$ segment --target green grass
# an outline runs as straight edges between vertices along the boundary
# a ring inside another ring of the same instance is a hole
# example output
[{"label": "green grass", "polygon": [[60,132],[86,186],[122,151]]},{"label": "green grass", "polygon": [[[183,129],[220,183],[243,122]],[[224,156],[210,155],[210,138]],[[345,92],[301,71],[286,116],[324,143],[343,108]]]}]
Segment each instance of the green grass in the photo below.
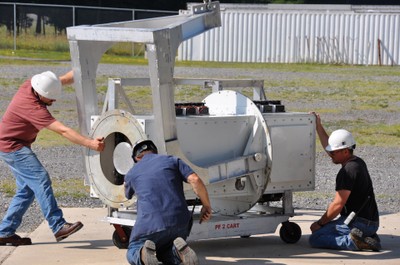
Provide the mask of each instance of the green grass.
[{"label": "green grass", "polygon": [[345,128],[351,132],[357,140],[357,146],[370,146],[393,147],[400,147],[400,124],[394,124],[390,125],[378,123],[372,123],[368,120],[360,119],[355,120],[340,120],[333,123],[324,123],[325,127],[328,131],[332,131],[341,128]]},{"label": "green grass", "polygon": [[[6,58],[0,58],[0,64],[3,65],[11,64],[20,65],[18,64],[25,65],[29,60],[29,64],[38,64],[55,65],[61,61],[67,61],[71,60],[69,51],[64,52],[50,51],[36,51],[20,49],[14,51],[10,49],[4,50],[0,50],[0,55]],[[146,65],[148,61],[141,56],[136,57],[120,55],[116,55],[104,54],[101,60],[101,63],[129,64]]]},{"label": "green grass", "polygon": [[[307,112],[311,110],[302,107],[302,102],[328,102],[339,105],[343,101],[347,103],[345,109],[334,108],[325,106],[314,110],[322,114],[344,114],[343,118],[332,123],[325,124],[328,131],[343,127],[352,131],[357,138],[359,144],[379,146],[400,146],[400,124],[387,125],[381,122],[372,123],[367,117],[356,120],[348,120],[345,114],[350,111],[375,111],[386,112],[393,116],[400,111],[400,82],[388,81],[380,77],[388,77],[399,76],[400,67],[358,66],[307,64],[281,64],[247,63],[192,62],[176,62],[176,66],[204,68],[238,68],[243,69],[243,76],[236,78],[249,78],[245,73],[250,70],[266,69],[270,72],[288,73],[293,72],[304,73],[304,78],[280,80],[282,81],[265,80],[265,90],[269,99],[280,99],[286,106],[289,102],[296,106],[288,111],[296,111]],[[28,63],[40,65],[62,64],[64,60],[69,60],[69,52],[60,52],[17,50],[13,56],[34,58]],[[147,87],[127,87],[126,92],[134,106],[136,114],[150,113],[152,108],[151,89]],[[176,102],[195,102],[201,100],[211,92],[198,86],[184,86],[176,88],[175,95]],[[147,65],[147,60],[142,57],[135,57],[122,55],[106,54],[102,58],[101,63],[111,63],[141,65]],[[44,146],[69,145],[70,143],[55,133],[44,130],[40,133],[36,144]],[[104,95],[107,89],[108,76],[98,76],[96,81],[99,94]],[[56,117],[61,119],[75,113],[75,102],[71,102],[71,109],[60,113],[55,107],[52,111]],[[8,79],[2,78],[0,82],[0,86],[9,86],[16,87],[24,80],[20,78],[14,79]],[[21,60],[5,58],[0,58],[0,64],[26,64],[26,60]],[[334,80],[324,79],[317,80],[312,78],[312,73],[336,75]],[[0,55],[10,56],[11,50],[0,50]],[[71,85],[65,89],[65,93],[75,93]],[[250,96],[252,90],[244,89],[243,93]],[[49,62],[42,59],[49,59]]]},{"label": "green grass", "polygon": [[[265,87],[267,91],[269,91],[268,95],[273,98],[278,96],[286,99],[314,101],[319,100],[328,100],[347,101],[352,100],[361,105],[373,106],[380,108],[384,108],[388,107],[388,102],[396,102],[400,100],[400,83],[364,80],[365,76],[363,75],[358,79],[354,79],[352,76],[345,80],[322,80],[306,79],[286,80],[278,82],[266,82]],[[307,87],[307,90],[302,89]]]},{"label": "green grass", "polygon": [[[345,113],[349,111],[378,111],[385,112],[395,115],[400,112],[400,82],[386,81],[376,77],[386,77],[399,76],[400,67],[354,66],[306,64],[264,64],[201,62],[177,62],[175,66],[206,68],[238,68],[243,69],[243,76],[236,78],[249,78],[245,73],[250,70],[266,69],[270,72],[293,72],[304,73],[305,77],[294,80],[289,79],[277,82],[265,79],[265,90],[269,99],[280,99],[286,106],[289,102],[297,108],[288,110],[307,112],[311,110],[300,107],[305,101],[336,102],[347,101],[347,109],[341,109],[324,106],[314,110],[322,114],[344,114],[341,119],[324,123],[327,130],[332,131],[339,128],[345,128],[353,132],[359,145],[400,147],[400,124],[385,124],[381,122],[371,122],[367,116],[356,120],[347,118]],[[10,50],[0,50],[0,56],[7,56],[7,58],[0,58],[0,65],[32,65],[42,65],[49,66],[69,63],[69,52],[19,50],[14,53]],[[63,197],[86,198],[90,188],[84,185],[81,176],[71,179],[53,179],[53,187],[56,197]],[[125,90],[135,109],[135,113],[150,113],[152,105],[151,92],[150,87],[126,87]],[[202,100],[211,91],[197,86],[183,86],[176,88],[175,95],[176,102],[194,102]],[[63,137],[49,130],[42,130],[39,134],[37,140],[34,145],[49,148],[55,146],[67,146],[72,144]],[[118,54],[105,54],[102,58],[101,63],[111,63],[141,65],[147,65],[147,60],[142,57],[135,57]],[[10,172],[9,177],[0,181],[0,191],[9,197],[15,194],[15,181]],[[71,104],[71,108],[60,112],[56,106],[50,110],[56,118],[62,120],[76,116],[75,102],[68,102],[63,103]],[[0,88],[16,90],[19,85],[23,82],[25,78],[0,78]],[[98,93],[104,96],[107,90],[108,76],[98,76],[96,81]],[[334,80],[317,80],[307,77],[306,73],[324,73],[335,74],[338,78]],[[303,196],[319,198],[331,198],[332,193],[297,192],[295,196]],[[74,89],[71,85],[64,89],[64,93],[75,94]],[[244,89],[243,93],[250,96],[252,89]],[[30,61],[18,59],[22,57],[29,58]],[[317,142],[317,150],[323,151]],[[0,110],[0,117],[5,110]],[[7,101],[12,98],[2,98]]]},{"label": "green grass", "polygon": [[53,184],[54,192],[56,197],[62,197],[83,198],[87,198],[87,197],[90,192],[90,187],[84,185],[84,182],[81,176],[79,176],[75,179],[59,179],[53,180]]},{"label": "green grass", "polygon": [[355,133],[361,136],[358,140],[359,145],[385,146],[399,146],[400,132],[400,124],[391,125],[381,124],[369,124],[366,121],[363,125],[357,128],[354,128]]},{"label": "green grass", "polygon": [[40,131],[34,144],[35,146],[39,146],[47,148],[47,147],[60,146],[68,146],[73,144],[65,138],[54,132],[46,129]]},{"label": "green grass", "polygon": [[16,184],[13,176],[9,175],[11,176],[9,178],[1,179],[0,180],[0,192],[6,195],[7,196],[13,196],[15,193],[16,188]]},{"label": "green grass", "polygon": [[[90,186],[85,186],[83,180],[80,176],[76,178],[62,179],[52,179],[52,185],[54,193],[56,197],[62,197],[83,198],[87,198],[90,191]],[[16,185],[14,177],[10,175],[10,178],[2,178],[0,181],[0,192],[10,197],[14,196],[16,189]]]},{"label": "green grass", "polygon": [[[20,31],[15,40],[16,49],[15,54],[20,54],[21,57],[21,51],[43,51],[47,53],[52,53],[56,52],[60,53],[64,53],[64,57],[69,54],[70,49],[68,40],[66,34],[55,34],[54,29],[52,26],[47,25],[45,30],[46,34],[35,34],[35,27],[31,27],[22,31]],[[117,43],[107,50],[107,54],[122,56],[143,56],[144,52],[144,44],[138,43]],[[7,31],[6,27],[0,25],[0,49],[5,50],[14,50],[14,36]]]}]

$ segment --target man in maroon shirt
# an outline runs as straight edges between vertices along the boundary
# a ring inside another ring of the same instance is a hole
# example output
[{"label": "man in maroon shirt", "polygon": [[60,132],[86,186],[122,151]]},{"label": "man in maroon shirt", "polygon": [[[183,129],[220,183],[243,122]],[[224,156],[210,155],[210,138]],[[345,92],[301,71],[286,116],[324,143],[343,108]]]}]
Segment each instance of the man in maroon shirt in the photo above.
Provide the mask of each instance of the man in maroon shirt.
[{"label": "man in maroon shirt", "polygon": [[61,135],[70,141],[97,151],[102,151],[104,147],[104,138],[92,139],[84,136],[55,119],[47,109],[61,94],[62,86],[74,83],[72,70],[59,78],[52,72],[48,71],[37,75],[23,83],[11,101],[0,123],[0,158],[7,163],[16,179],[17,190],[0,225],[0,245],[11,245],[15,246],[31,244],[31,238],[22,238],[15,233],[21,223],[23,216],[35,198],[36,198],[47,221],[58,242],[76,232],[84,226],[81,222],[69,223],[64,220],[62,211],[58,206],[53,192],[49,175],[31,149],[31,145],[35,140],[40,130],[46,128]]}]

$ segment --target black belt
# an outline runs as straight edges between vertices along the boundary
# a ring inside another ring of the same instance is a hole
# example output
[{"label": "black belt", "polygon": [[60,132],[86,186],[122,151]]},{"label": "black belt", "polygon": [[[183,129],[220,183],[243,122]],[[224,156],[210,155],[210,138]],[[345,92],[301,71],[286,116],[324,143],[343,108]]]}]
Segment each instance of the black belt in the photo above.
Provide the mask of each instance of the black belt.
[{"label": "black belt", "polygon": [[357,222],[362,223],[368,226],[372,225],[379,226],[379,221],[373,221],[360,217],[356,217],[354,221]]}]

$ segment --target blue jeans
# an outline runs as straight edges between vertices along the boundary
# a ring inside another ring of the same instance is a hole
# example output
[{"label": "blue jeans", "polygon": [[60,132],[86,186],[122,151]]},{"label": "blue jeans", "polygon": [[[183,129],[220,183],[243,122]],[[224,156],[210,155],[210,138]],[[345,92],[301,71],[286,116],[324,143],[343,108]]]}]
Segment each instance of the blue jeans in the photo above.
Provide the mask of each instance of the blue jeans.
[{"label": "blue jeans", "polygon": [[342,216],[337,219],[328,223],[318,230],[311,234],[309,238],[309,242],[312,247],[317,248],[321,248],[343,250],[350,250],[355,251],[359,250],[356,246],[352,240],[350,235],[351,229],[355,227],[363,231],[363,234],[365,237],[374,235],[377,231],[379,227],[378,222],[372,222],[368,224],[364,221],[367,219],[357,218],[348,226],[344,224],[346,216]]},{"label": "blue jeans", "polygon": [[173,265],[177,265],[181,264],[181,260],[176,249],[173,244],[173,241],[178,237],[180,237],[186,240],[186,239],[189,234],[189,223],[188,225],[179,227],[175,227],[167,228],[166,230],[154,233],[149,235],[143,236],[138,239],[130,241],[127,253],[127,258],[128,262],[132,265],[142,265],[140,254],[142,248],[146,240],[150,240],[154,242],[156,246],[157,259],[164,264]]},{"label": "blue jeans", "polygon": [[57,233],[65,223],[62,211],[58,206],[52,189],[50,177],[47,172],[31,149],[25,146],[17,151],[5,153],[0,151],[0,158],[8,164],[16,180],[16,192],[0,225],[0,237],[8,237],[14,235],[17,229],[21,224],[23,216],[33,201],[35,197],[40,205],[42,212],[50,227],[53,233]]}]

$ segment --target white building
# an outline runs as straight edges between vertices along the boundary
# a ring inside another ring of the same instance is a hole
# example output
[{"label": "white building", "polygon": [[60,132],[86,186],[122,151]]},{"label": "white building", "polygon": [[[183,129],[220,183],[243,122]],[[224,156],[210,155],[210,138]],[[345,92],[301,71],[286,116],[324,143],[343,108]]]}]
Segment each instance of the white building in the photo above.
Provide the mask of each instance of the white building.
[{"label": "white building", "polygon": [[362,65],[398,65],[400,60],[400,6],[363,6],[341,5],[255,5],[221,4],[221,11],[222,27],[212,30],[183,43],[178,50],[178,60],[234,62],[279,63],[330,63]]}]

